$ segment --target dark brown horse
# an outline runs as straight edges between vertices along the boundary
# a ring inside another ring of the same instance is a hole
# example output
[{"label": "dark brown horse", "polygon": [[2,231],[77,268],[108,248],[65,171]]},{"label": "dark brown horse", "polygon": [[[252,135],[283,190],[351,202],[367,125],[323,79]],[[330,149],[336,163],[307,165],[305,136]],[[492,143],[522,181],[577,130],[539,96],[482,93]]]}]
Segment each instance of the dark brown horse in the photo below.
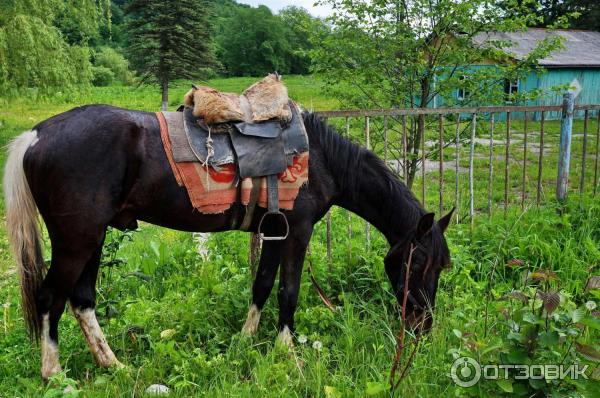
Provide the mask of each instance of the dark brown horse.
[{"label": "dark brown horse", "polygon": [[[104,367],[120,365],[106,341],[95,317],[95,286],[106,228],[112,226],[122,229],[136,227],[139,220],[184,231],[218,232],[230,229],[234,212],[212,215],[202,214],[192,208],[185,189],[176,183],[162,145],[157,118],[154,114],[99,105],[93,105],[74,109],[46,120],[12,141],[4,177],[8,230],[20,272],[24,314],[31,336],[41,339],[42,377],[47,378],[60,370],[58,351],[58,323],[68,300],[97,363]],[[251,335],[256,331],[261,311],[272,289],[278,269],[280,274],[279,299],[279,339],[291,345],[294,313],[296,307],[304,257],[314,226],[334,204],[347,209],[369,221],[387,238],[391,248],[385,260],[385,268],[397,297],[403,297],[405,268],[411,246],[415,247],[409,283],[410,288],[408,309],[414,319],[424,315],[434,305],[438,279],[442,268],[449,263],[449,253],[443,234],[450,221],[450,213],[436,223],[432,213],[426,213],[406,186],[371,152],[349,142],[337,134],[313,114],[304,114],[304,119],[310,142],[309,184],[302,188],[292,211],[287,212],[290,228],[289,237],[283,241],[265,241],[253,290],[252,302],[243,331]],[[37,214],[38,210],[45,222],[52,246],[51,264],[45,276]],[[254,230],[264,208],[254,216]],[[235,217],[244,217],[243,206]]]}]

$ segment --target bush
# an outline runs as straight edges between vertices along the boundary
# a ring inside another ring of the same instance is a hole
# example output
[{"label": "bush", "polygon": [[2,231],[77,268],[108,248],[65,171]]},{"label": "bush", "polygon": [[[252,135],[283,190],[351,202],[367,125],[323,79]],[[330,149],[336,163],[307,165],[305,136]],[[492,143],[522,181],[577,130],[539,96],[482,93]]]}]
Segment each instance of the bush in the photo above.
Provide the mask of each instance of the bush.
[{"label": "bush", "polygon": [[93,80],[93,84],[96,86],[108,86],[113,83],[114,79],[115,79],[115,75],[112,70],[106,67],[102,66],[92,66]]},{"label": "bush", "polygon": [[94,65],[97,67],[101,67],[109,69],[117,80],[126,85],[133,84],[133,75],[129,68],[129,63],[121,54],[114,49],[109,47],[101,47],[96,53],[94,59]]}]

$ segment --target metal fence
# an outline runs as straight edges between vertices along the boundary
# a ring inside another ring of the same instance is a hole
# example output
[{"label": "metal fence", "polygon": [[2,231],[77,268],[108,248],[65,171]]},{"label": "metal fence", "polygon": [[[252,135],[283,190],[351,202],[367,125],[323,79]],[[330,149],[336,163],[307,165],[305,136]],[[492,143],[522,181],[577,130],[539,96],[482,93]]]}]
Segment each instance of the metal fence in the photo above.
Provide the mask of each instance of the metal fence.
[{"label": "metal fence", "polygon": [[[468,221],[473,228],[473,219],[479,214],[492,214],[498,206],[505,214],[511,206],[538,206],[548,200],[565,200],[568,191],[596,195],[599,189],[600,105],[575,105],[572,94],[565,94],[563,105],[551,106],[502,106],[459,108],[347,110],[316,112],[348,138],[378,153],[393,171],[406,181],[412,180],[412,188],[426,208],[439,210],[440,215],[454,206],[458,209],[456,222]],[[327,215],[327,244],[329,257],[331,257],[331,215]],[[560,121],[545,120],[549,112],[561,114]],[[367,245],[369,240],[370,231],[367,223],[365,229]],[[415,132],[414,126],[419,124],[419,117],[424,127]]]}]

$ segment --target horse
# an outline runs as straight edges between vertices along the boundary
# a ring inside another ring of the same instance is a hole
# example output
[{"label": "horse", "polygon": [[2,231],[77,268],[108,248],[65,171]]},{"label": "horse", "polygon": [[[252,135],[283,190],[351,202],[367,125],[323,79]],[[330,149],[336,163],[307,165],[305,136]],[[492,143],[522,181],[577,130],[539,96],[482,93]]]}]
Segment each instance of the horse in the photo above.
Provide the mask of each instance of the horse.
[{"label": "horse", "polygon": [[[58,324],[68,301],[97,365],[104,367],[122,366],[108,344],[95,316],[96,291],[95,287],[106,229],[110,226],[120,229],[136,229],[138,220],[178,230],[196,232],[218,232],[232,229],[232,218],[245,216],[245,206],[237,205],[239,211],[228,210],[219,214],[203,214],[192,207],[185,188],[178,185],[170,167],[162,142],[156,114],[102,105],[89,105],[73,109],[45,120],[15,138],[10,144],[4,176],[4,186],[7,228],[20,276],[22,309],[30,337],[41,345],[41,377],[47,379],[61,370],[58,345]],[[270,294],[279,270],[278,302],[279,306],[278,341],[293,345],[294,318],[305,254],[315,225],[334,204],[357,214],[378,229],[388,241],[390,248],[384,260],[385,271],[399,303],[404,298],[408,319],[420,319],[425,331],[431,326],[431,317],[423,324],[423,318],[433,310],[440,272],[450,263],[450,254],[443,234],[451,221],[451,212],[435,222],[433,213],[427,213],[408,188],[374,153],[343,138],[314,113],[304,112],[302,116],[310,143],[309,182],[301,188],[292,211],[285,211],[289,224],[289,236],[283,241],[264,241],[252,290],[252,301],[242,331],[249,336],[256,332],[262,308]],[[38,212],[45,223],[51,246],[51,262],[46,272],[43,256]],[[257,207],[250,230],[256,232],[258,222],[265,210]],[[408,286],[404,286],[409,255],[412,259]]]}]

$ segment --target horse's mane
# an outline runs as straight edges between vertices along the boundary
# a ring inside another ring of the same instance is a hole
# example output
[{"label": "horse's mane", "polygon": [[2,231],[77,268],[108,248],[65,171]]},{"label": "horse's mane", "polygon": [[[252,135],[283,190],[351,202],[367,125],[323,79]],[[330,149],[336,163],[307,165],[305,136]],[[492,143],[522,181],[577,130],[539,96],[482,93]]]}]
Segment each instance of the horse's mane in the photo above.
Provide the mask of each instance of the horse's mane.
[{"label": "horse's mane", "polygon": [[315,113],[304,112],[303,117],[311,146],[316,145],[322,147],[327,167],[331,170],[336,170],[336,180],[342,190],[350,195],[351,199],[357,198],[360,178],[365,169],[369,168],[373,173],[379,177],[373,184],[385,184],[386,195],[380,199],[394,202],[386,206],[382,203],[389,212],[388,216],[392,219],[398,217],[408,225],[414,226],[425,211],[419,202],[410,190],[393,172],[383,161],[372,152],[354,143],[337,133],[334,128],[328,125]]},{"label": "horse's mane", "polygon": [[[307,112],[302,115],[309,138],[310,145],[322,148],[326,165],[331,170],[335,170],[336,181],[342,190],[353,199],[358,198],[359,181],[369,175],[378,175],[376,179],[370,178],[368,183],[377,184],[384,184],[376,191],[387,193],[380,197],[382,210],[386,212],[385,216],[399,228],[405,229],[408,234],[405,238],[410,239],[419,220],[426,212],[421,204],[406,185],[393,172],[383,161],[372,152],[354,143],[337,133],[334,128],[328,125],[316,114]],[[436,264],[449,264],[449,253],[446,246],[443,242],[443,236],[437,224],[434,223],[432,234],[432,252]]]}]

